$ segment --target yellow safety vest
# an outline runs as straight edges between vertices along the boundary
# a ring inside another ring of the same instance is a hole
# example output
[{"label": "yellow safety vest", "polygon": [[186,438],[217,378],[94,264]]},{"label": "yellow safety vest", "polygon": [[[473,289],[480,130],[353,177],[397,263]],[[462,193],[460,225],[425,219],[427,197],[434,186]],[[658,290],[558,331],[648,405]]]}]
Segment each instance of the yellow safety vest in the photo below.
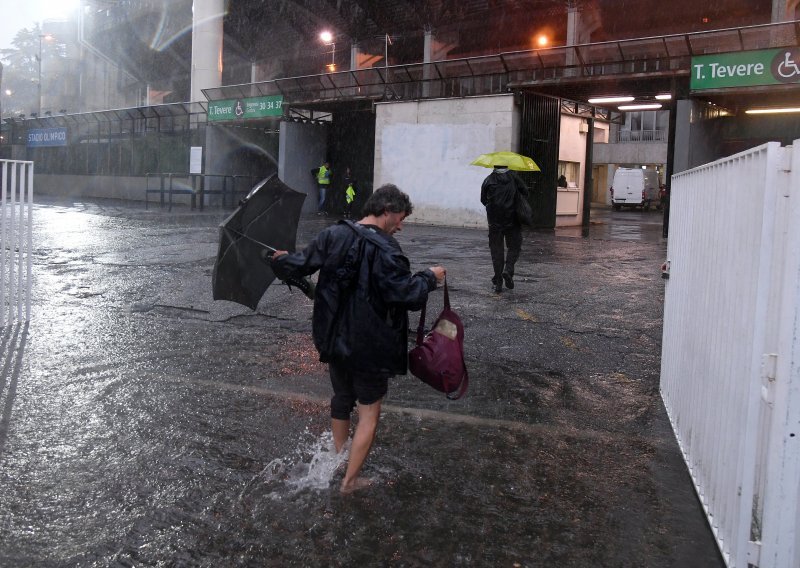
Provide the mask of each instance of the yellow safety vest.
[{"label": "yellow safety vest", "polygon": [[346,199],[346,203],[352,203],[354,200],[355,195],[355,191],[352,184],[349,184],[346,189],[345,192]]},{"label": "yellow safety vest", "polygon": [[317,175],[318,184],[323,185],[330,185],[330,171],[324,165],[319,168]]}]

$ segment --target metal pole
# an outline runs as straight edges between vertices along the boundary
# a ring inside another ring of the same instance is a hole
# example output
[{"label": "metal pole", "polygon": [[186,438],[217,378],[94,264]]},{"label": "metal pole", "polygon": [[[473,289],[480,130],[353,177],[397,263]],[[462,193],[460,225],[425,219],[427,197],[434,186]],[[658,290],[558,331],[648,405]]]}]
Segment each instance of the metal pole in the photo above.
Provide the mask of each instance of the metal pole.
[{"label": "metal pole", "polygon": [[27,277],[26,280],[26,294],[25,321],[30,321],[32,282],[32,232],[33,216],[32,212],[33,198],[33,190],[34,164],[30,163],[28,167],[27,200],[27,233],[26,256]]},{"label": "metal pole", "polygon": [[[7,203],[8,166],[13,167],[13,163],[2,161],[2,179],[0,179],[0,240],[4,243],[8,242],[6,217]],[[5,245],[0,248],[0,328],[4,327],[6,323],[5,313],[6,291],[6,247]]]},{"label": "metal pole", "polygon": [[42,87],[41,83],[42,67],[42,40],[44,35],[40,33],[39,36],[39,42],[38,65],[38,83],[37,112],[37,116],[41,116],[42,100]]},{"label": "metal pole", "polygon": [[593,145],[594,117],[586,118],[587,123],[587,127],[585,157],[583,188],[583,198],[582,227],[587,228],[590,226],[591,205],[593,190]]}]

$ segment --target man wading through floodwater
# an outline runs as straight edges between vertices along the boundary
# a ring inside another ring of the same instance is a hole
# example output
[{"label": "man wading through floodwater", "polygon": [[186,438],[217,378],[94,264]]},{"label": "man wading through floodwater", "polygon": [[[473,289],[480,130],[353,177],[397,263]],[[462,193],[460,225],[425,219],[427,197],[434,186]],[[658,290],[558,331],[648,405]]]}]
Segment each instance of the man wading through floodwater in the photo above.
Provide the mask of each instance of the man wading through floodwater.
[{"label": "man wading through floodwater", "polygon": [[437,265],[412,275],[409,261],[392,235],[401,230],[403,221],[413,210],[408,196],[393,185],[387,184],[377,189],[364,205],[362,219],[357,223],[342,221],[323,230],[303,252],[289,254],[283,250],[273,254],[273,269],[280,278],[306,276],[320,270],[315,296],[312,323],[312,334],[322,362],[327,362],[334,394],[331,400],[332,432],[336,451],[341,452],[349,436],[351,412],[358,403],[358,421],[353,437],[347,469],[340,487],[341,493],[348,493],[370,485],[370,480],[359,476],[373,442],[380,416],[381,402],[387,391],[389,377],[407,372],[407,357],[408,310],[420,310],[429,294],[444,277],[445,269]]}]

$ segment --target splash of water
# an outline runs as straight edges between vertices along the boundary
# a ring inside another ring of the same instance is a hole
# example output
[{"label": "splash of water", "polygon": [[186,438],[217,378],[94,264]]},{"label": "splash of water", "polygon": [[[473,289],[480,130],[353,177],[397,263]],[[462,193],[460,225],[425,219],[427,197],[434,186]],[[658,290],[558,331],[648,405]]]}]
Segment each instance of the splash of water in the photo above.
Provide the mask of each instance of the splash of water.
[{"label": "splash of water", "polygon": [[318,436],[308,435],[290,455],[276,458],[269,462],[245,487],[240,495],[240,501],[250,491],[266,492],[269,499],[282,500],[308,490],[327,490],[338,468],[346,462],[349,451],[349,442],[340,454],[335,451],[331,432],[325,432]]}]

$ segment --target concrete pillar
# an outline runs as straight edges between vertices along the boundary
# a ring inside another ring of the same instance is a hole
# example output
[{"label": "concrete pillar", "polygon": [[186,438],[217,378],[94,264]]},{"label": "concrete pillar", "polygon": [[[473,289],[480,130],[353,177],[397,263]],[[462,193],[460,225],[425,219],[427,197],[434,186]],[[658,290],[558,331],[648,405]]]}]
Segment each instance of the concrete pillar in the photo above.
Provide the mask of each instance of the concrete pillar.
[{"label": "concrete pillar", "polygon": [[[445,43],[435,36],[432,29],[426,29],[424,34],[423,57],[423,63],[426,64],[446,59],[448,53],[458,45],[455,43]],[[423,85],[423,97],[437,96],[438,91],[432,91],[432,85],[427,80],[436,79],[437,75],[432,66],[426,65],[423,69],[423,77],[426,81]]]},{"label": "concrete pillar", "polygon": [[[566,47],[578,45],[578,28],[580,21],[580,16],[577,5],[571,2],[567,8],[567,26]],[[565,64],[568,66],[575,65],[579,62],[573,50],[567,50]],[[565,75],[576,75],[575,69],[565,70]]]},{"label": "concrete pillar", "polygon": [[[567,27],[566,46],[571,46],[585,44],[591,42],[591,34],[602,26],[598,11],[589,7],[588,5],[579,8],[577,2],[569,2],[567,8]],[[572,50],[568,50],[566,57],[566,65],[574,65],[580,63]]]},{"label": "concrete pillar", "polygon": [[423,58],[424,67],[423,68],[423,76],[424,82],[422,86],[422,95],[426,98],[431,96],[431,87],[429,80],[434,76],[434,71],[430,66],[432,58],[434,37],[432,30],[426,28],[424,35]]},{"label": "concrete pillar", "polygon": [[785,21],[790,21],[796,19],[798,12],[798,8],[800,5],[800,0],[772,0],[772,5],[771,22],[774,23]]},{"label": "concrete pillar", "polygon": [[354,42],[351,45],[350,68],[351,71],[357,70],[359,67],[359,59],[360,51],[358,43]]},{"label": "concrete pillar", "polygon": [[193,0],[191,81],[190,102],[205,101],[202,89],[214,88],[221,86],[223,43],[223,30],[224,0]]}]

